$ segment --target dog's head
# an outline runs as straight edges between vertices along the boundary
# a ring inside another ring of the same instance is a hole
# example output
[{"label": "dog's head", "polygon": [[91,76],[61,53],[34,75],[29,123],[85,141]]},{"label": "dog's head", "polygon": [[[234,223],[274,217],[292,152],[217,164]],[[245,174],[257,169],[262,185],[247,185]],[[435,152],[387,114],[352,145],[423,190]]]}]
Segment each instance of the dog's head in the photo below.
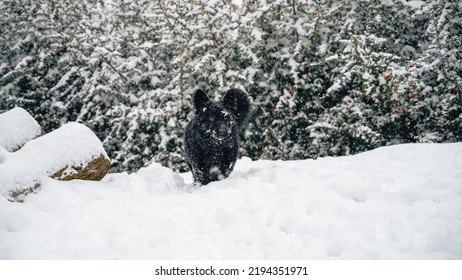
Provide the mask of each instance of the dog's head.
[{"label": "dog's head", "polygon": [[236,131],[237,127],[236,116],[232,113],[232,108],[221,102],[211,101],[205,93],[201,90],[197,90],[194,96],[194,104],[196,111],[196,127],[200,132],[200,134],[215,140],[222,141],[230,138]]}]

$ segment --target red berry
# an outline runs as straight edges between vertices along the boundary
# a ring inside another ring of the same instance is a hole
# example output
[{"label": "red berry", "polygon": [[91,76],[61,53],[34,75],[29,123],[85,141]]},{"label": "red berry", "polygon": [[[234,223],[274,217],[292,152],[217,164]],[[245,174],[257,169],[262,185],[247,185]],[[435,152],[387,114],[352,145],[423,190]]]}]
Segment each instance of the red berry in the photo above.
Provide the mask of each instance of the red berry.
[{"label": "red berry", "polygon": [[412,99],[417,97],[417,93],[413,92],[415,93],[411,93],[409,96],[409,99]]}]

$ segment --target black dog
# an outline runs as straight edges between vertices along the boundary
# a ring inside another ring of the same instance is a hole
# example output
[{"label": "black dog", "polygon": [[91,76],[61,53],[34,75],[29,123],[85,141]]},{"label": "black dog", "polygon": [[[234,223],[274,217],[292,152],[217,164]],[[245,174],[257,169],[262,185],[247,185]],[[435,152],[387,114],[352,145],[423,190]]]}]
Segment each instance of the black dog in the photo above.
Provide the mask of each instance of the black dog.
[{"label": "black dog", "polygon": [[238,156],[238,132],[244,128],[250,115],[250,109],[251,105],[249,97],[244,91],[234,88],[227,91],[222,102],[218,102],[210,101],[206,94],[201,90],[196,91],[193,99],[196,112],[195,117],[186,125],[184,142],[185,144],[185,155],[187,163],[193,175],[195,182],[205,185],[213,181],[221,180],[229,176],[233,169]]}]

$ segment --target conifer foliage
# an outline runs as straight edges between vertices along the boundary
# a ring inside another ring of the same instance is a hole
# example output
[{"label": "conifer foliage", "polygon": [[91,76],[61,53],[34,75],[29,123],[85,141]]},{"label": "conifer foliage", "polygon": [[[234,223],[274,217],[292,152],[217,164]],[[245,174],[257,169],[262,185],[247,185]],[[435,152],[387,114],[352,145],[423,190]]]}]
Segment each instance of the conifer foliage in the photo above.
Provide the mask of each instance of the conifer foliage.
[{"label": "conifer foliage", "polygon": [[113,170],[135,170],[152,161],[156,161],[176,170],[187,170],[182,156],[184,127],[192,110],[191,95],[199,87],[218,100],[229,87],[244,88],[253,97],[253,115],[246,133],[242,135],[241,154],[254,158],[293,159],[346,155],[396,143],[462,141],[462,2],[455,0],[435,1],[330,0],[218,1],[196,0],[81,0],[3,0],[0,5],[0,113],[18,105],[29,111],[39,122],[45,130],[50,131],[69,121],[79,121],[92,128],[101,140],[113,161]]}]

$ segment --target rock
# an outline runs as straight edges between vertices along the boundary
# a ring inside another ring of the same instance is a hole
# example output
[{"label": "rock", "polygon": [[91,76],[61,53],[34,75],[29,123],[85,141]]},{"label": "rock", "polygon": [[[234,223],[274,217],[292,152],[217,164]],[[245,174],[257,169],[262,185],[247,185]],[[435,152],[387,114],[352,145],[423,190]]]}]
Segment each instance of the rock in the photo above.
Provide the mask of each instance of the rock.
[{"label": "rock", "polygon": [[19,149],[26,143],[33,139],[45,134],[45,132],[34,118],[25,110],[19,107],[16,107],[0,115],[0,146],[7,150],[9,152],[13,152]]},{"label": "rock", "polygon": [[38,191],[41,185],[40,182],[36,182],[35,184],[29,187],[20,188],[13,191],[9,191],[7,199],[12,202],[24,202],[25,196],[31,193],[34,193]]},{"label": "rock", "polygon": [[9,152],[0,146],[0,194],[13,201],[22,201],[25,195],[32,192],[37,192],[40,187],[41,180],[47,177],[54,178],[60,180],[71,180],[75,179],[90,180],[101,180],[106,174],[110,167],[110,161],[105,151],[101,142],[95,134],[89,128],[82,124],[72,122],[64,125],[58,129],[26,143],[22,148],[15,152]]},{"label": "rock", "polygon": [[100,156],[91,161],[85,166],[79,165],[81,166],[66,166],[51,176],[54,178],[65,181],[73,180],[74,179],[100,181],[106,174],[110,167],[110,161],[101,154]]},{"label": "rock", "polygon": [[[102,179],[107,173],[109,169],[111,164],[109,160],[105,156],[101,154],[100,156],[91,161],[87,164],[85,166],[81,165],[77,166],[66,166],[51,176],[52,178],[64,181],[68,181],[76,179],[98,181]],[[25,196],[31,193],[36,193],[40,189],[41,183],[38,181],[27,187],[17,188],[8,192],[8,200],[12,202],[24,202]]]}]

